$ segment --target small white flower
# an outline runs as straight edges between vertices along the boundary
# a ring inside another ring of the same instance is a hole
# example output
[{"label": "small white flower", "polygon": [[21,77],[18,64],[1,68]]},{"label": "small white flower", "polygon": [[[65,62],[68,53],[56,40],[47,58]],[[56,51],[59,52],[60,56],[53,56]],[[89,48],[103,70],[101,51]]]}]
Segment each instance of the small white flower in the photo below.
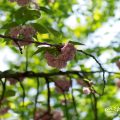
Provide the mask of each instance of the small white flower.
[{"label": "small white flower", "polygon": [[90,87],[83,87],[83,93],[89,95],[91,92],[89,88]]}]

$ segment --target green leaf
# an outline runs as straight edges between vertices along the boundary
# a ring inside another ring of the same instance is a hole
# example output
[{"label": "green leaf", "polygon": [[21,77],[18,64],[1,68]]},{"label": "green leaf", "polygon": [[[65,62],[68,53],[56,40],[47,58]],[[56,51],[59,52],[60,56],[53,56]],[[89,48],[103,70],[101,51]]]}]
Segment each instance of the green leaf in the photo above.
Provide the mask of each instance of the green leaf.
[{"label": "green leaf", "polygon": [[73,41],[69,41],[69,43],[71,43],[75,45],[84,45],[84,44],[77,42]]},{"label": "green leaf", "polygon": [[40,5],[40,10],[43,11],[48,14],[52,14],[52,10],[48,8],[45,7],[41,7]]},{"label": "green leaf", "polygon": [[34,23],[30,24],[40,33],[42,34],[45,33],[43,34],[48,33],[48,31],[44,26],[39,23]]},{"label": "green leaf", "polygon": [[1,29],[7,29],[20,25],[15,22],[10,23],[12,22],[8,23],[7,23],[2,26]]},{"label": "green leaf", "polygon": [[48,28],[49,33],[52,33],[55,37],[59,37],[63,34],[62,33],[52,28],[48,27],[47,30]]},{"label": "green leaf", "polygon": [[41,52],[45,52],[48,48],[49,47],[41,47],[39,48],[38,49],[38,50],[34,52],[34,54],[32,56],[37,54]]},{"label": "green leaf", "polygon": [[5,91],[5,97],[10,97],[15,96],[15,94],[16,92],[12,90],[9,90]]},{"label": "green leaf", "polygon": [[30,20],[34,20],[40,18],[41,14],[38,10],[32,10],[25,8],[27,7],[23,7],[19,9],[15,12],[14,16],[16,20],[17,23],[21,23],[26,22]]},{"label": "green leaf", "polygon": [[113,48],[116,52],[120,52],[120,48],[118,47],[113,47]]},{"label": "green leaf", "polygon": [[111,60],[112,63],[117,62],[120,58],[120,56],[117,56]]}]

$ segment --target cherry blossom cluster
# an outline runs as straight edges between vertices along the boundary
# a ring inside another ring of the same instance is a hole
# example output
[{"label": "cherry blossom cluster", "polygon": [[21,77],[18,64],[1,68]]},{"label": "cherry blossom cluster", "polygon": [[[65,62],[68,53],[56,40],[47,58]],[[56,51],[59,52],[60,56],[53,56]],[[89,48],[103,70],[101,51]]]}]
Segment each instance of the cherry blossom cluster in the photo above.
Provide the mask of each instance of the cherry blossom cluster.
[{"label": "cherry blossom cluster", "polygon": [[0,109],[0,115],[2,115],[8,113],[8,111],[10,108],[11,107],[7,107]]},{"label": "cherry blossom cluster", "polygon": [[55,88],[58,93],[63,93],[69,91],[70,85],[71,87],[70,81],[69,81],[65,79],[60,79],[62,80],[56,80],[55,83],[56,88]]},{"label": "cherry blossom cluster", "polygon": [[17,2],[18,5],[23,6],[24,6],[30,3],[32,1],[30,0],[8,0],[11,2]]},{"label": "cherry blossom cluster", "polygon": [[56,57],[52,54],[47,51],[45,54],[45,57],[49,66],[55,67],[59,69],[60,69],[66,66],[68,61],[72,60],[74,58],[76,51],[76,49],[73,44],[69,43],[65,44],[61,49],[61,53]]},{"label": "cherry blossom cluster", "polygon": [[[36,34],[36,32],[34,28],[32,26],[28,25],[23,25],[25,26],[19,26],[11,28],[9,33],[11,37],[16,38],[20,38],[24,39],[21,41],[17,41],[17,43],[21,46],[27,45],[31,44],[32,41],[34,41],[32,37]],[[14,43],[15,45],[17,44],[15,43]]]},{"label": "cherry blossom cluster", "polygon": [[56,110],[51,112],[51,114],[49,114],[46,112],[40,111],[42,110],[37,110],[34,117],[34,120],[62,120],[63,114],[61,111]]}]

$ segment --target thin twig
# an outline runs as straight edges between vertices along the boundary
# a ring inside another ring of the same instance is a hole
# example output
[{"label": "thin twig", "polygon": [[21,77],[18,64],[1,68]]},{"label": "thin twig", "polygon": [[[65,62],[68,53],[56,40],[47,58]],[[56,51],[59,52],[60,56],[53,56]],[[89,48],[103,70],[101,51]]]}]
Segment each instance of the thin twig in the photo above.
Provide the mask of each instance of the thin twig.
[{"label": "thin twig", "polygon": [[47,86],[47,98],[48,96],[47,100],[48,110],[49,115],[51,112],[50,99],[51,95],[50,88],[49,81],[48,77],[45,77],[46,82]]},{"label": "thin twig", "polygon": [[25,54],[26,58],[25,69],[25,71],[28,71],[28,47],[30,46],[26,46],[26,50]]},{"label": "thin twig", "polygon": [[94,103],[94,112],[93,110],[94,114],[94,120],[98,120],[98,114],[97,103],[97,99],[95,95],[96,94],[91,94],[93,95]]},{"label": "thin twig", "polygon": [[6,89],[6,78],[4,82],[1,80],[0,79],[2,86],[2,94],[0,98],[0,100],[1,102],[4,98],[5,93]]},{"label": "thin twig", "polygon": [[[27,40],[24,40],[24,42],[29,43],[34,43],[38,45],[44,45],[55,46],[59,46],[56,44],[50,44],[46,42],[40,42],[28,40],[30,41]],[[17,43],[17,45],[19,44],[16,42],[20,41],[18,42],[23,42],[23,39],[21,39],[9,36],[1,35],[0,33],[0,38],[6,38],[12,40],[16,43]]]},{"label": "thin twig", "polygon": [[69,117],[67,104],[67,99],[64,91],[63,90],[63,94],[65,102],[65,106],[66,116],[67,120],[69,120]]},{"label": "thin twig", "polygon": [[38,76],[37,79],[37,93],[35,97],[35,104],[34,113],[34,117],[35,115],[37,106],[37,102],[39,94],[39,88],[40,84]]},{"label": "thin twig", "polygon": [[21,81],[19,80],[21,79],[16,79],[19,81],[20,87],[22,88],[23,96],[22,94],[23,104],[23,108],[24,106],[25,94],[25,89]]},{"label": "thin twig", "polygon": [[100,62],[96,59],[96,57],[90,54],[85,52],[86,51],[78,50],[80,52],[84,54],[93,58],[99,66],[101,68],[103,75],[103,90],[101,95],[105,94],[104,93],[105,85],[106,85],[105,76],[105,70],[102,66]]},{"label": "thin twig", "polygon": [[77,113],[77,109],[76,105],[77,107],[76,102],[74,96],[73,86],[73,82],[71,76],[68,77],[70,77],[71,87],[71,91],[72,99],[75,111],[77,118],[79,118],[78,111]]},{"label": "thin twig", "polygon": [[18,47],[21,54],[23,54],[22,49],[18,42],[17,41],[13,39],[13,40]]}]

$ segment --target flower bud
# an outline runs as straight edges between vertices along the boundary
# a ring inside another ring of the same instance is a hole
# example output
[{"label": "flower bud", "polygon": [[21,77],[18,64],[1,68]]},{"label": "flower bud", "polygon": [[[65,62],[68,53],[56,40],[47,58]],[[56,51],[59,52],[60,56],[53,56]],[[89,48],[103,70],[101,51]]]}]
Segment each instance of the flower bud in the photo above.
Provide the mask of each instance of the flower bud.
[{"label": "flower bud", "polygon": [[89,95],[91,92],[89,88],[90,87],[83,87],[83,93]]}]

